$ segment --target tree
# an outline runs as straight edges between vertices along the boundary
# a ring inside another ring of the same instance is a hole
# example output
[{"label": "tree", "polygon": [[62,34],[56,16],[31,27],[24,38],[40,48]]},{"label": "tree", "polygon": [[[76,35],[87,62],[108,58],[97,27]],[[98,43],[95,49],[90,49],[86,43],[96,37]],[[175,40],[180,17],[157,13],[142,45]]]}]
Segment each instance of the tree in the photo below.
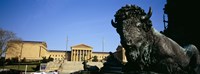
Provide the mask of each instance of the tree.
[{"label": "tree", "polygon": [[49,61],[45,58],[47,57],[42,57],[41,63],[47,63]]},{"label": "tree", "polygon": [[53,58],[49,56],[48,58],[44,57],[42,57],[43,59],[42,58],[41,63],[46,63],[50,61],[53,61]]},{"label": "tree", "polygon": [[26,63],[27,61],[25,57],[21,60],[22,63]]},{"label": "tree", "polygon": [[14,33],[10,31],[4,30],[0,28],[0,59],[4,53],[5,53],[7,48],[8,48],[7,43],[11,40],[16,40],[20,41],[20,39],[16,37],[15,33]]},{"label": "tree", "polygon": [[50,56],[48,58],[48,62],[51,61],[55,60]]},{"label": "tree", "polygon": [[5,58],[0,58],[0,66],[3,66],[5,61]]},{"label": "tree", "polygon": [[94,56],[92,60],[94,62],[98,62],[98,57],[96,56]]}]

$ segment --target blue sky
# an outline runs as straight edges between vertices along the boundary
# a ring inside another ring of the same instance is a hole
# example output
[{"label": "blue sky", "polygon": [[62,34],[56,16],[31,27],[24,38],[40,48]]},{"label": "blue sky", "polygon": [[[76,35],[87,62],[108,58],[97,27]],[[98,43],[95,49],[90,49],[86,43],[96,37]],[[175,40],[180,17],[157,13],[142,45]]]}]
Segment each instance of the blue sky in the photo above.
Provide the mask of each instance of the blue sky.
[{"label": "blue sky", "polygon": [[[147,13],[149,7],[152,6],[153,13],[151,18],[153,25],[153,27],[159,31],[163,31],[163,19],[162,17],[164,12],[163,9],[166,2],[165,0],[0,0],[0,28],[14,32],[19,37],[24,40],[29,41],[45,41],[47,44],[49,50],[66,50],[66,48],[71,51],[70,47],[79,44],[86,44],[93,47],[93,51],[102,51],[103,48],[102,45],[104,41],[104,51],[109,52],[114,52],[120,43],[119,35],[117,34],[116,29],[112,27],[111,23],[111,19],[113,19],[116,11],[127,4],[134,4],[143,8]],[[67,42],[68,37],[68,47],[66,46]]]}]

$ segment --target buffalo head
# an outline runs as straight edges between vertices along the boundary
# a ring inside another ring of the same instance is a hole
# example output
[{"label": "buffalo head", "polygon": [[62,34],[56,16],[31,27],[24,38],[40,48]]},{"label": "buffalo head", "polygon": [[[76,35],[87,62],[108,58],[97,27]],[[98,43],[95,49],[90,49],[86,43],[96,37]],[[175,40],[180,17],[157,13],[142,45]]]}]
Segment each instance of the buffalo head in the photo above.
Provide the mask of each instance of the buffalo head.
[{"label": "buffalo head", "polygon": [[152,24],[151,23],[150,18],[152,14],[152,12],[151,8],[149,8],[149,12],[146,14],[144,11],[144,10],[137,6],[133,5],[126,5],[117,11],[115,15],[115,21],[113,20],[111,20],[112,26],[116,28],[118,33],[119,33],[121,40],[121,42],[122,46],[130,53],[126,53],[126,55],[128,59],[130,58],[134,60],[139,56],[140,52],[140,48],[143,42],[145,42],[147,35],[147,34],[151,29]]}]

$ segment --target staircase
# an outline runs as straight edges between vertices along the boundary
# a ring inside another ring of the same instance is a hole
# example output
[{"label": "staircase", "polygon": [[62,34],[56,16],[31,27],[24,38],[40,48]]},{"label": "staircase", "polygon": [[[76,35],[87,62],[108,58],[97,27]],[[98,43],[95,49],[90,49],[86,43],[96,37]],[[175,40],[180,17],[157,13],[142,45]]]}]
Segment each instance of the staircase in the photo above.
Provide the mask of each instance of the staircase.
[{"label": "staircase", "polygon": [[52,62],[48,62],[46,67],[45,72],[53,71],[58,70],[59,70],[60,67],[62,63],[62,61],[50,61]]},{"label": "staircase", "polygon": [[68,61],[64,61],[64,64],[63,62],[59,70],[61,73],[72,73],[77,72],[83,70],[83,66],[82,62],[74,62]]}]

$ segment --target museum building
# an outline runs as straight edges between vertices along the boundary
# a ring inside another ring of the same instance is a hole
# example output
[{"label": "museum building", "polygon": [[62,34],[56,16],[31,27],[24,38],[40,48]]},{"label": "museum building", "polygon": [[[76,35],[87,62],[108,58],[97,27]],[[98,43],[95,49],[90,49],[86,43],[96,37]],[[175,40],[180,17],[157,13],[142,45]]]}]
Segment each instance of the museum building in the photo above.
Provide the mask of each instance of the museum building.
[{"label": "museum building", "polygon": [[38,41],[9,41],[7,45],[7,50],[5,55],[5,59],[19,58],[17,59],[21,60],[25,58],[27,60],[40,60],[44,57],[48,58],[50,57],[54,59],[54,61],[57,60],[65,60],[63,59],[70,61],[81,61],[85,60],[92,61],[93,57],[96,56],[99,62],[105,59],[109,54],[108,52],[93,52],[93,48],[90,46],[85,44],[81,44],[75,45],[71,47],[71,51],[57,50],[49,50],[48,51],[46,42]]}]

